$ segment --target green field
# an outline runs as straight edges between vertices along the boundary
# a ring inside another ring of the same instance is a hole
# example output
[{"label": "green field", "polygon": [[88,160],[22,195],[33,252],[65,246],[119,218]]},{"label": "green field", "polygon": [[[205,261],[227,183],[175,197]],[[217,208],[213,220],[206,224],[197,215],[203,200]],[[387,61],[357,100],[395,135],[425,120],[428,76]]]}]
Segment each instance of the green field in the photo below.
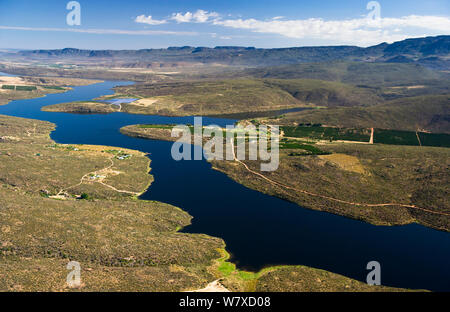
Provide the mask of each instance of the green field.
[{"label": "green field", "polygon": [[16,91],[33,91],[37,90],[37,87],[35,86],[16,86]]},{"label": "green field", "polygon": [[65,88],[58,86],[48,86],[42,85],[41,87],[45,89],[61,90],[65,90]]},{"label": "green field", "polygon": [[316,126],[283,126],[279,129],[284,132],[285,136],[289,137],[308,138],[322,140],[342,140],[355,141],[368,142],[370,138],[370,130],[364,129],[348,129],[328,127]]},{"label": "green field", "polygon": [[[280,128],[284,133],[286,137],[305,138],[320,140],[327,140],[331,141],[340,140],[364,142],[369,142],[370,138],[370,129],[353,129],[329,127],[323,127],[318,125],[312,126],[283,126]],[[420,144],[423,146],[450,147],[450,134],[439,134],[419,132],[416,136],[416,133],[411,131],[404,131],[380,129],[375,129],[374,134],[374,143],[397,145],[406,145],[419,146]],[[417,136],[418,135],[420,139],[420,143]]]},{"label": "green field", "polygon": [[2,85],[2,89],[8,90],[25,91],[33,91],[37,90],[37,87],[35,86],[22,86],[6,85]]}]

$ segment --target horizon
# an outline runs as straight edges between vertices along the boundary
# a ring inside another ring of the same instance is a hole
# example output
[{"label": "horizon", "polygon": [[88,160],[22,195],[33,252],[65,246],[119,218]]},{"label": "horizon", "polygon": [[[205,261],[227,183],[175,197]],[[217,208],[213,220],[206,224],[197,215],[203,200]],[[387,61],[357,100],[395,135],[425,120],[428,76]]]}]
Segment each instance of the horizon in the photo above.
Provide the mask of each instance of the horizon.
[{"label": "horizon", "polygon": [[154,50],[166,50],[170,49],[193,48],[206,48],[210,49],[231,48],[243,48],[247,49],[268,50],[285,49],[308,48],[316,48],[339,47],[356,47],[364,49],[386,44],[388,45],[408,40],[415,40],[431,38],[446,37],[450,37],[450,35],[438,35],[434,36],[415,37],[397,41],[391,43],[385,42],[378,43],[370,46],[364,47],[356,45],[334,45],[300,46],[280,47],[264,48],[252,46],[232,46],[234,45],[226,46],[191,46],[187,45],[183,46],[171,46],[160,48],[151,48],[129,49],[88,49],[73,47],[66,47],[54,49],[45,49],[47,48],[37,49],[31,48],[27,49],[5,48],[0,48],[0,50],[13,51],[50,51],[67,50],[74,49],[72,50],[89,51],[102,51],[106,50],[115,51],[131,51]]},{"label": "horizon", "polygon": [[[77,1],[80,5],[78,19],[73,14],[78,8],[68,5],[70,1],[54,0],[35,2],[20,0],[1,0],[0,5],[0,49],[28,50],[61,49],[68,47],[92,50],[125,50],[160,49],[185,46],[200,47],[233,46],[267,49],[298,47],[341,46],[352,46],[367,47],[384,43],[390,43],[412,38],[445,35],[450,35],[450,6],[447,0],[435,0],[424,3],[418,0],[408,1],[370,1],[350,0],[340,4],[330,0],[319,2],[286,0],[281,2],[270,0],[241,3],[233,0],[224,4],[197,0],[188,2],[182,1],[168,1],[162,4],[152,1],[144,3],[134,0],[130,0],[125,7],[118,1]],[[68,21],[70,13],[74,19],[72,24]]]}]

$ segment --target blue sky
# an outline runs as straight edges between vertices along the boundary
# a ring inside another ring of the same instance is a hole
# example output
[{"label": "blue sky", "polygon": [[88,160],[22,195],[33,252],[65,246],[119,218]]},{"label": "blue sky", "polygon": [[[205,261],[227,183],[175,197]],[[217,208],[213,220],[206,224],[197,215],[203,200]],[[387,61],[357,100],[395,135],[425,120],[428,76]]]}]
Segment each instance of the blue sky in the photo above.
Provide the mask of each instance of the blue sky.
[{"label": "blue sky", "polygon": [[367,11],[368,1],[353,0],[343,1],[320,0],[308,1],[259,0],[255,1],[232,0],[222,1],[172,1],[168,0],[150,1],[79,0],[81,7],[81,25],[67,26],[66,17],[69,12],[65,7],[69,1],[53,0],[0,0],[0,48],[33,49],[58,48],[70,47],[92,49],[123,49],[164,48],[170,46],[205,46],[230,45],[251,46],[267,48],[318,45],[338,45],[345,44],[367,46],[386,41],[390,42],[407,38],[443,34],[450,35],[450,0],[415,1],[377,1],[380,5],[380,15],[374,15],[370,21],[367,17],[368,13],[376,11],[376,6]]}]

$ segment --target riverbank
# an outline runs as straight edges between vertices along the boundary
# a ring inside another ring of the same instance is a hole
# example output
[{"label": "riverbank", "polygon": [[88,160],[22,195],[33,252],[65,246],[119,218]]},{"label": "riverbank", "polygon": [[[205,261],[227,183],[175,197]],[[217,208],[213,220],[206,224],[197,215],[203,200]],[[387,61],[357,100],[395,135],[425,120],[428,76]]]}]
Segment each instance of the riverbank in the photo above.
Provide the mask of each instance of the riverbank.
[{"label": "riverbank", "polygon": [[[375,144],[376,145],[335,142],[321,142],[320,145],[313,145],[308,149],[315,148],[330,154],[326,156],[307,155],[303,151],[305,144],[297,144],[302,153],[292,144],[280,149],[280,166],[275,172],[265,173],[259,172],[261,161],[211,161],[213,168],[225,173],[234,180],[250,188],[294,202],[303,207],[333,213],[379,225],[402,225],[416,222],[439,230],[450,231],[450,215],[445,186],[445,172],[450,154],[450,150],[446,148],[403,146]],[[170,141],[178,140],[171,136],[170,126],[148,126],[136,125],[121,128],[121,133],[134,137]],[[422,163],[421,159],[427,159],[426,165]],[[434,194],[431,198],[425,195],[430,193]]]}]

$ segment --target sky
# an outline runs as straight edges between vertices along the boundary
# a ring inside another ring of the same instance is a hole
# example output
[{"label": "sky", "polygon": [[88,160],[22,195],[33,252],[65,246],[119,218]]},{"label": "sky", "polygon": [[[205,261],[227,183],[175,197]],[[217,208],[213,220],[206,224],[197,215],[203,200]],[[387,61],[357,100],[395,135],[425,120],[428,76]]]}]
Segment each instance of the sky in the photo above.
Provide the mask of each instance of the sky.
[{"label": "sky", "polygon": [[371,1],[349,0],[294,0],[227,0],[223,1],[175,0],[144,1],[90,0],[69,1],[65,0],[0,0],[0,49],[55,49],[67,47],[85,49],[129,49],[166,48],[172,46],[250,46],[260,48],[276,48],[300,46],[339,45],[356,45],[364,47],[381,43],[398,41],[408,38],[441,35],[450,35],[450,0]]}]

